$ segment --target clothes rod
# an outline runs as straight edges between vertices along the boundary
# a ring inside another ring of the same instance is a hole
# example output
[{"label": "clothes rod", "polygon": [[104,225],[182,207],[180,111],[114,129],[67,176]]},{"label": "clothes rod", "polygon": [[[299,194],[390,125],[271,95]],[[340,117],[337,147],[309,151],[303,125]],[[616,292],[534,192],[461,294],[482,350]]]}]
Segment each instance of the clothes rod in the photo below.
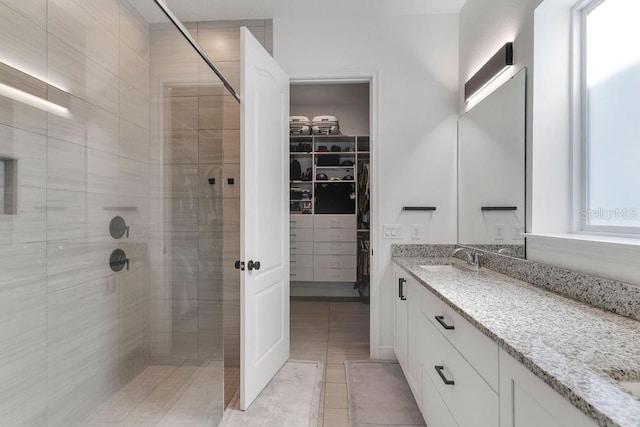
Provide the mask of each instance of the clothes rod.
[{"label": "clothes rod", "polygon": [[436,207],[428,207],[410,206],[406,206],[401,209],[404,211],[436,211]]},{"label": "clothes rod", "polygon": [[483,211],[516,211],[518,207],[514,206],[482,206],[481,209]]},{"label": "clothes rod", "polygon": [[173,24],[175,25],[178,30],[185,38],[190,45],[194,48],[196,52],[220,79],[223,84],[235,99],[240,103],[240,97],[238,93],[218,69],[213,62],[195,39],[191,35],[182,23],[162,0],[153,0],[156,4]]}]

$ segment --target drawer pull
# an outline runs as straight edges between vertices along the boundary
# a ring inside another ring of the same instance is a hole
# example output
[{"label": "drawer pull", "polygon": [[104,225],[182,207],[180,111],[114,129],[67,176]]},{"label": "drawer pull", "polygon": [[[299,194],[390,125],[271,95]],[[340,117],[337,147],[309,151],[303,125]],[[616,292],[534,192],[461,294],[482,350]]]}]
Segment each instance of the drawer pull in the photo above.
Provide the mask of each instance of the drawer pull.
[{"label": "drawer pull", "polygon": [[442,327],[447,330],[454,330],[455,328],[455,326],[446,324],[444,321],[444,316],[435,316],[435,318]]},{"label": "drawer pull", "polygon": [[406,298],[403,293],[403,285],[406,281],[407,280],[403,278],[399,278],[398,281],[399,290],[398,288],[399,296],[399,298],[402,300],[406,300]]},{"label": "drawer pull", "polygon": [[446,385],[453,385],[456,383],[452,380],[447,379],[442,371],[444,370],[444,366],[440,365],[441,366],[434,366],[435,369],[438,374],[442,380]]}]

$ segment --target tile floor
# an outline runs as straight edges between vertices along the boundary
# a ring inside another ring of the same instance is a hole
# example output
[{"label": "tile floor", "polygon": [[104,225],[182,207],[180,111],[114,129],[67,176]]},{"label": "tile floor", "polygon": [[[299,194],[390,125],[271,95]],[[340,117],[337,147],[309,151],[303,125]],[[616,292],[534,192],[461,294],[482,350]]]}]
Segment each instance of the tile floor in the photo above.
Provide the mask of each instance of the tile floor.
[{"label": "tile floor", "polygon": [[369,305],[353,302],[323,302],[291,301],[291,359],[302,360],[319,360],[326,363],[324,387],[322,394],[318,422],[318,427],[348,427],[347,398],[344,364],[344,360],[358,360],[369,359]]}]

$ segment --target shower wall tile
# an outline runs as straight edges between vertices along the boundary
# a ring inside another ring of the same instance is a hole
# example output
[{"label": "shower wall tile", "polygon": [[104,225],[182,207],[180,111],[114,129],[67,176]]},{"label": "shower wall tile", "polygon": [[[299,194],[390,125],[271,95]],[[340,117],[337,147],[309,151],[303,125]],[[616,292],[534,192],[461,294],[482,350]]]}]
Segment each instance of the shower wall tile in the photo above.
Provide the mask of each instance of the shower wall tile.
[{"label": "shower wall tile", "polygon": [[43,135],[46,135],[47,129],[47,113],[44,111],[19,102],[7,97],[0,96],[0,124],[10,126],[18,129],[22,129]]},{"label": "shower wall tile", "polygon": [[199,200],[190,198],[188,199],[168,199],[167,202],[169,209],[167,209],[166,214],[164,228],[165,230],[176,231],[189,231],[194,232],[198,231],[198,210]]},{"label": "shower wall tile", "polygon": [[41,80],[46,80],[47,73],[46,58],[46,33],[44,29],[21,15],[13,9],[0,2],[0,22],[2,22],[2,26],[0,26],[0,46],[2,46],[2,62],[27,74],[35,77]]},{"label": "shower wall tile", "polygon": [[120,171],[121,165],[126,166],[129,159],[122,159],[116,155],[89,148],[87,150],[87,173],[86,177],[87,185],[87,191],[94,193],[111,194],[120,194],[121,190]]},{"label": "shower wall tile", "polygon": [[119,80],[118,76],[109,71],[78,51],[54,36],[48,35],[48,77],[50,82],[68,93],[96,106],[100,107],[114,114],[118,114],[119,108],[118,92],[119,88]]},{"label": "shower wall tile", "polygon": [[[205,199],[212,198],[214,199],[222,197],[223,193],[223,188],[226,182],[227,177],[223,175],[223,167],[219,164],[202,164],[196,167],[198,171],[199,191],[199,195],[200,199]],[[215,183],[210,185],[209,181],[211,178],[215,179]]]},{"label": "shower wall tile", "polygon": [[108,222],[116,215],[122,216],[129,228],[129,237],[125,240],[141,243],[148,245],[148,240],[151,236],[151,226],[150,222],[151,214],[151,203],[149,197],[131,196],[119,195],[120,204],[118,209],[107,208],[107,216],[108,220],[103,222],[103,227],[108,227]]},{"label": "shower wall tile", "polygon": [[224,163],[240,163],[240,130],[229,130],[225,129],[223,132],[223,147]]},{"label": "shower wall tile", "polygon": [[133,87],[121,81],[120,86],[120,103],[121,117],[144,128],[149,128],[150,124],[150,108],[148,96],[144,93]]},{"label": "shower wall tile", "polygon": [[[170,333],[152,330],[150,336],[151,364],[176,365],[194,366],[197,365],[198,355],[198,334],[192,334]],[[159,326],[153,319],[153,312],[151,326]],[[173,392],[170,397],[173,397]]]},{"label": "shower wall tile", "polygon": [[223,333],[223,302],[219,300],[217,301],[199,301],[198,308],[198,333],[204,333],[222,337]]},{"label": "shower wall tile", "polygon": [[150,155],[150,131],[127,120],[120,119],[119,133],[120,137],[120,141],[119,150],[120,156],[135,160],[142,162],[149,163]]},{"label": "shower wall tile", "polygon": [[125,311],[150,302],[150,287],[148,266],[144,265],[142,267],[134,269],[122,271],[115,276],[119,283],[119,310]]},{"label": "shower wall tile", "polygon": [[171,98],[170,101],[171,121],[166,124],[168,130],[186,130],[197,131],[199,125],[198,118],[199,104],[198,97],[192,96],[181,96]]},{"label": "shower wall tile", "polygon": [[120,74],[120,78],[127,84],[135,88],[142,93],[148,98],[150,91],[150,67],[148,61],[139,55],[128,46],[125,42],[121,41],[120,44],[120,62],[119,66]]},{"label": "shower wall tile", "polygon": [[4,326],[0,331],[0,358],[3,362],[0,366],[0,417],[5,425],[43,425],[45,420],[46,398],[46,254],[44,243],[33,243],[14,245],[0,245],[0,269],[3,279],[0,283],[0,323]]},{"label": "shower wall tile", "polygon": [[187,266],[170,265],[164,266],[154,267],[150,273],[152,286],[150,290],[150,297],[154,299],[163,300],[199,300],[201,297],[198,292],[198,267],[194,266]]},{"label": "shower wall tile", "polygon": [[166,157],[163,159],[165,164],[198,164],[198,132],[195,130],[183,130],[176,129],[169,131],[169,138],[166,139],[167,145],[165,149]]},{"label": "shower wall tile", "polygon": [[223,129],[228,130],[240,130],[240,104],[235,98],[230,95],[224,95],[223,100],[224,116]]},{"label": "shower wall tile", "polygon": [[87,173],[87,160],[86,147],[61,140],[52,138],[48,138],[47,143],[47,187],[50,189],[80,191],[85,191],[87,187],[86,177]]},{"label": "shower wall tile", "polygon": [[53,292],[79,285],[88,281],[101,279],[113,274],[109,266],[109,258],[112,251],[118,246],[114,244],[114,240],[110,237],[101,237],[47,242],[47,285],[49,292]]},{"label": "shower wall tile", "polygon": [[229,232],[236,231],[239,236],[240,228],[240,198],[225,198],[223,201],[223,209],[225,221],[224,222],[224,231]]},{"label": "shower wall tile", "polygon": [[163,185],[159,192],[162,196],[173,198],[197,198],[198,192],[198,169],[197,165],[174,165],[166,167],[162,166],[161,167],[166,170]]},{"label": "shower wall tile", "polygon": [[79,98],[70,96],[59,90],[49,87],[49,100],[60,105],[67,105],[70,113],[68,117],[63,117],[48,113],[48,136],[54,138],[97,149],[114,154],[118,154],[119,150],[118,134],[114,130],[118,129],[118,116]]},{"label": "shower wall tile", "polygon": [[198,263],[198,232],[159,232],[154,234],[150,242],[150,255],[155,269],[159,265],[169,266],[190,267],[197,267]]},{"label": "shower wall tile", "polygon": [[[223,232],[217,231],[201,231],[198,233],[199,237],[199,260],[201,265],[224,265],[226,252],[229,252],[227,248],[223,246]],[[231,265],[239,258],[235,257],[234,260],[230,261]]]},{"label": "shower wall tile", "polygon": [[50,292],[48,296],[47,373],[49,421],[51,425],[70,425],[94,405],[108,396],[118,385],[118,363],[119,359],[118,338],[118,286],[116,278],[112,275],[90,281],[56,292]]},{"label": "shower wall tile", "polygon": [[223,130],[201,130],[198,134],[198,156],[197,161],[202,164],[212,163],[217,164],[223,163]]},{"label": "shower wall tile", "polygon": [[0,215],[0,245],[4,245],[33,242],[41,242],[46,240],[46,215],[47,211],[46,200],[46,190],[26,187],[20,187],[18,193],[19,208],[17,215]]},{"label": "shower wall tile", "polygon": [[[227,91],[219,77],[215,74],[207,64],[202,63],[198,65],[199,75],[199,79],[201,86],[201,95],[224,95]],[[235,90],[240,91],[240,61],[217,61],[216,59],[215,64],[218,69]]]},{"label": "shower wall tile", "polygon": [[224,213],[223,206],[223,201],[219,198],[201,198],[199,205],[199,212],[197,220],[197,226],[200,231],[222,231],[225,226],[226,220],[222,213]]},{"label": "shower wall tile", "polygon": [[[194,50],[184,48],[189,45],[180,34],[176,31],[172,24],[152,24],[150,34],[150,52],[153,64],[182,63],[191,63],[196,65],[202,60]],[[190,24],[186,24],[186,29],[196,29],[195,25]]]},{"label": "shower wall tile", "polygon": [[[223,297],[223,283],[225,267],[218,265],[202,265],[199,267],[198,296],[200,301],[222,301]],[[226,267],[232,269],[234,267]]]},{"label": "shower wall tile", "polygon": [[42,135],[18,129],[3,125],[0,125],[0,156],[7,158],[12,158],[19,159],[18,166],[19,181],[21,186],[25,187],[46,188],[46,138]]},{"label": "shower wall tile", "polygon": [[[218,61],[240,61],[240,31],[239,26],[227,28],[228,27],[212,27],[204,23],[199,23],[198,28],[198,40],[202,47],[210,57],[214,58]],[[260,42],[264,44],[264,25],[262,21],[259,26],[253,26],[247,27],[251,32]]]},{"label": "shower wall tile", "polygon": [[224,121],[223,115],[224,107],[224,96],[200,96],[198,106],[198,128],[201,130],[222,130]]},{"label": "shower wall tile", "polygon": [[119,170],[119,189],[118,193],[123,196],[131,196],[146,197],[149,193],[150,168],[148,162],[142,162],[123,157],[120,157],[117,171]]},{"label": "shower wall tile", "polygon": [[113,33],[116,37],[119,35],[120,5],[120,0],[101,0],[97,2],[94,0],[74,0],[74,2],[80,6],[94,18]]},{"label": "shower wall tile", "polygon": [[48,28],[49,32],[98,63],[114,74],[118,74],[119,40],[116,36],[85,10],[72,0],[48,0]]},{"label": "shower wall tile", "polygon": [[91,237],[109,237],[109,231],[108,227],[111,219],[116,214],[107,208],[117,207],[119,202],[118,196],[114,195],[96,194],[75,191],[55,190],[47,190],[47,239],[51,241],[60,240],[79,239]]},{"label": "shower wall tile", "polygon": [[47,0],[32,0],[28,1],[20,0],[1,0],[0,2],[16,11],[26,18],[43,28],[46,28],[46,4]]},{"label": "shower wall tile", "polygon": [[156,96],[164,96],[168,98],[183,97],[197,97],[199,94],[198,69],[198,62],[173,63],[157,62],[157,58],[150,68],[152,93]]},{"label": "shower wall tile", "polygon": [[144,18],[132,7],[128,0],[120,0],[120,20],[119,24],[120,36],[120,40],[133,50],[134,53],[148,62],[150,45],[149,30],[148,24]]},{"label": "shower wall tile", "polygon": [[[241,189],[240,182],[240,164],[225,163],[223,166],[223,198],[239,198]],[[229,178],[233,179],[233,184],[229,183],[228,180]]]}]

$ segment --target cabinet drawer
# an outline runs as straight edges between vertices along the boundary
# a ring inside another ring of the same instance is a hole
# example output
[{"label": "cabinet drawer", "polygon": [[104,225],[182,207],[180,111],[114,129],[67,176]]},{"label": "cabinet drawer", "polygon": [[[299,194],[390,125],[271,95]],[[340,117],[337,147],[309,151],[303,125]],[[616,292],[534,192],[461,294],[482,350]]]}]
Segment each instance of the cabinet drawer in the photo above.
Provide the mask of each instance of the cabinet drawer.
[{"label": "cabinet drawer", "polygon": [[[490,427],[499,425],[499,402],[498,395],[454,347],[443,336],[430,321],[423,319],[422,354],[422,364],[438,392],[460,426]],[[445,381],[452,381],[454,384],[446,384]],[[441,377],[436,367],[440,367]]]},{"label": "cabinet drawer", "polygon": [[317,228],[313,230],[313,240],[317,242],[330,242],[334,241],[343,242],[355,242],[357,238],[356,228],[346,229],[317,229]]},{"label": "cabinet drawer", "polygon": [[498,358],[499,350],[498,345],[463,318],[426,288],[422,287],[423,291],[421,296],[422,312],[432,324],[468,361],[480,374],[495,392],[499,392],[499,367]]},{"label": "cabinet drawer", "polygon": [[290,255],[312,255],[314,250],[314,242],[290,242]]},{"label": "cabinet drawer", "polygon": [[313,268],[293,268],[293,266],[290,270],[290,280],[295,281],[314,281],[314,272]]},{"label": "cabinet drawer", "polygon": [[314,259],[313,255],[290,255],[290,264],[291,268],[313,268],[314,264]]},{"label": "cabinet drawer", "polygon": [[313,245],[314,254],[319,255],[356,255],[356,242],[315,242]]},{"label": "cabinet drawer", "polygon": [[355,215],[315,215],[314,222],[314,228],[319,229],[334,229],[351,228],[356,229],[357,221]]},{"label": "cabinet drawer", "polygon": [[350,268],[355,269],[357,264],[357,257],[354,255],[345,255],[341,256],[325,255],[314,255],[314,267],[317,268],[327,269],[332,268]]},{"label": "cabinet drawer", "polygon": [[458,427],[456,421],[444,402],[430,376],[423,367],[422,378],[422,411],[423,417],[427,426],[444,427]]},{"label": "cabinet drawer", "polygon": [[290,242],[309,242],[314,240],[314,230],[310,228],[306,229],[300,228],[290,229]]},{"label": "cabinet drawer", "polygon": [[314,228],[314,216],[306,214],[308,215],[290,215],[290,229],[301,228]]},{"label": "cabinet drawer", "polygon": [[314,268],[313,277],[315,281],[325,281],[329,282],[333,281],[344,282],[356,282],[356,272],[355,268],[343,269],[345,268],[333,268],[325,269]]}]

